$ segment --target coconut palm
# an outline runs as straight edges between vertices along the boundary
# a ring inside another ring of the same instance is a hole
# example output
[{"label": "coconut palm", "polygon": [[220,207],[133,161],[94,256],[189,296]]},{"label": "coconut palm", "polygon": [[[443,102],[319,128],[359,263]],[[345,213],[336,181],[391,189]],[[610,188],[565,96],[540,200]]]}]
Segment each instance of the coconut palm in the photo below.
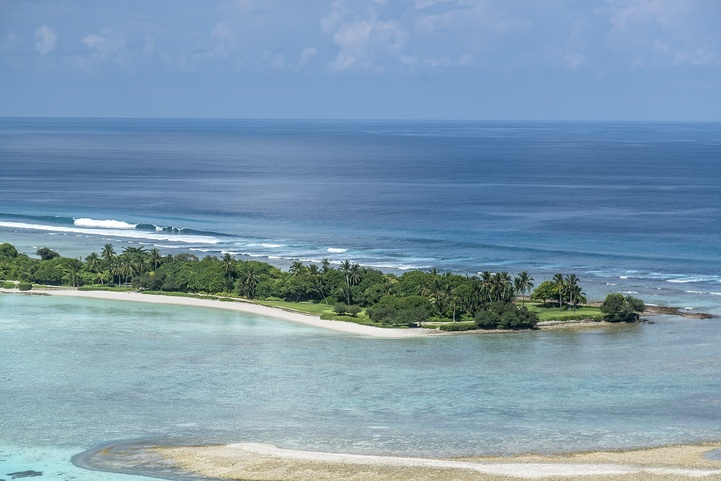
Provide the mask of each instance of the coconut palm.
[{"label": "coconut palm", "polygon": [[305,271],[305,267],[302,262],[298,261],[296,261],[291,264],[289,271],[293,276],[297,277],[301,276],[304,272]]},{"label": "coconut palm", "polygon": [[557,272],[554,276],[552,280],[555,284],[558,290],[559,300],[559,308],[563,308],[563,293],[565,285],[565,280],[563,274]]},{"label": "coconut palm", "polygon": [[575,304],[574,302],[574,296],[579,297],[576,295],[580,294],[580,289],[579,285],[580,279],[574,274],[570,274],[572,275],[567,276],[565,281],[565,285],[568,291],[569,295],[569,304],[573,306],[575,313],[577,301]]},{"label": "coconut palm", "polygon": [[235,260],[230,254],[226,252],[221,259],[222,264],[222,268],[227,280],[227,284],[228,286],[232,285],[232,280],[235,273]]},{"label": "coconut palm", "polygon": [[[85,258],[87,269],[94,273],[98,275],[101,265],[101,257],[96,253],[94,252]],[[102,277],[100,277],[101,285],[103,281]]]},{"label": "coconut palm", "polygon": [[321,274],[325,274],[331,270],[331,267],[329,259],[325,258],[321,260]]},{"label": "coconut palm", "polygon": [[157,248],[153,248],[148,252],[149,256],[149,261],[153,268],[153,271],[157,270],[158,266],[162,263],[163,257],[159,250]]},{"label": "coconut palm", "polygon": [[521,295],[522,301],[522,306],[525,306],[525,295],[526,291],[530,292],[533,287],[533,277],[530,277],[526,271],[522,271],[518,276],[514,278],[514,285],[515,291]]},{"label": "coconut palm", "polygon": [[105,260],[106,264],[106,269],[110,270],[112,266],[113,262],[112,262],[116,255],[113,245],[108,243],[109,244],[105,244],[101,252],[101,257]]},{"label": "coconut palm", "polygon": [[351,286],[355,285],[359,283],[361,279],[360,266],[356,263],[352,263],[347,259],[341,263],[339,270],[344,274],[346,282],[346,288],[347,304],[351,306]]},{"label": "coconut palm", "polygon": [[489,302],[493,301],[492,295],[493,291],[493,274],[489,271],[485,271],[481,273],[481,289],[483,294],[488,297]]},{"label": "coconut palm", "polygon": [[249,266],[243,283],[247,298],[252,300],[255,296],[258,280],[255,274],[253,267]]}]

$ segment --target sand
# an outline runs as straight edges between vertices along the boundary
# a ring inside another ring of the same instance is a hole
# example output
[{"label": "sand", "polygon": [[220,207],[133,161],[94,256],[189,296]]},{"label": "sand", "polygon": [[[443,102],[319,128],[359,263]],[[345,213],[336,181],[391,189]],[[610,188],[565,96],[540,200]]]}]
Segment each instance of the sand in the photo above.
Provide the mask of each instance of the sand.
[{"label": "sand", "polygon": [[551,481],[572,479],[597,480],[681,480],[690,479],[721,480],[721,461],[706,460],[704,454],[721,448],[719,443],[665,447],[631,451],[583,453],[550,456],[530,455],[526,456],[455,459],[436,459],[358,455],[288,450],[265,444],[245,443],[218,446],[152,448],[161,456],[181,469],[210,478],[268,481],[272,480],[305,481],[357,480],[372,481],[449,481],[453,480],[488,481],[515,479],[542,479]]},{"label": "sand", "polygon": [[[411,329],[381,328],[348,322],[324,320],[317,316],[260,305],[244,301],[225,301],[188,297],[144,294],[140,292],[92,291],[82,291],[75,289],[60,288],[56,289],[45,289],[37,288],[23,293],[30,295],[34,294],[120,301],[143,302],[148,303],[221,309],[230,310],[283,320],[289,322],[342,332],[354,335],[377,338],[391,339],[419,337],[442,333],[427,329]],[[0,292],[16,293],[20,291],[14,290],[0,289]]]}]

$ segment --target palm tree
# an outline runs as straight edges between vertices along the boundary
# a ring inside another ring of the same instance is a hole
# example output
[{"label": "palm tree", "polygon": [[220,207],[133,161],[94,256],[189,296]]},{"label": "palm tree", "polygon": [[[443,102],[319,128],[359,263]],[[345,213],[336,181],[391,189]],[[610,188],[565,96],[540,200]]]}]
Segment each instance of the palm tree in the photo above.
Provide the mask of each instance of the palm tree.
[{"label": "palm tree", "polygon": [[502,272],[500,273],[496,273],[491,276],[491,291],[493,295],[493,300],[498,302],[512,298],[512,281],[510,275],[506,272]]},{"label": "palm tree", "polygon": [[158,266],[162,263],[163,256],[157,248],[154,248],[149,251],[149,260],[153,268],[153,271],[157,270]]},{"label": "palm tree", "polygon": [[563,274],[558,273],[554,275],[553,280],[554,284],[555,283],[558,290],[559,300],[559,306],[562,310],[563,302],[563,292],[565,285],[565,280]]},{"label": "palm tree", "polygon": [[101,256],[106,262],[106,269],[111,270],[112,262],[115,257],[116,253],[112,244],[107,243],[109,244],[105,244],[101,252]]},{"label": "palm tree", "polygon": [[[98,274],[99,268],[100,270],[101,258],[95,251],[85,258],[87,267],[92,273]],[[102,277],[100,277],[101,285],[102,283]]]},{"label": "palm tree", "polygon": [[569,304],[573,306],[575,313],[576,307],[576,303],[574,303],[574,295],[580,294],[580,290],[579,285],[580,279],[574,274],[570,274],[572,275],[567,276],[565,282],[567,288],[569,292]]},{"label": "palm tree", "polygon": [[293,276],[297,277],[302,275],[305,269],[305,267],[302,262],[298,261],[294,261],[296,262],[293,262],[289,269],[289,271]]},{"label": "palm tree", "polygon": [[514,287],[516,292],[521,294],[522,298],[522,306],[525,306],[525,292],[528,291],[530,292],[533,287],[533,277],[530,277],[526,271],[522,271],[518,276],[514,278]]},{"label": "palm tree", "polygon": [[325,274],[331,270],[330,262],[329,259],[325,258],[321,260],[321,270],[322,274]]},{"label": "palm tree", "polygon": [[324,288],[322,275],[320,270],[316,264],[310,264],[307,269],[308,274],[314,285],[316,290],[321,296],[327,305],[327,299],[324,293]]},{"label": "palm tree", "polygon": [[[357,285],[362,281],[362,276],[359,264],[354,263],[351,268],[349,279],[351,286]],[[348,305],[350,306],[350,301]],[[350,295],[350,289],[349,292]]]},{"label": "palm tree", "polygon": [[222,268],[227,280],[227,284],[228,286],[232,285],[232,280],[235,270],[235,260],[230,254],[230,253],[225,252],[221,260],[222,262]]},{"label": "palm tree", "polygon": [[357,263],[352,263],[347,259],[341,263],[339,270],[344,274],[346,282],[346,287],[347,303],[350,307],[351,303],[350,289],[352,285],[355,285],[359,283],[361,279],[360,268]]},{"label": "palm tree", "polygon": [[481,289],[482,293],[488,297],[488,302],[492,301],[493,285],[493,274],[489,271],[485,271],[481,273]]},{"label": "palm tree", "polygon": [[246,276],[244,280],[244,285],[247,297],[252,300],[254,298],[258,281],[253,268],[249,266]]},{"label": "palm tree", "polygon": [[82,262],[79,260],[73,260],[68,263],[66,269],[65,269],[63,277],[69,281],[73,287],[78,287],[80,284],[82,279],[81,278],[79,272],[82,267]]}]

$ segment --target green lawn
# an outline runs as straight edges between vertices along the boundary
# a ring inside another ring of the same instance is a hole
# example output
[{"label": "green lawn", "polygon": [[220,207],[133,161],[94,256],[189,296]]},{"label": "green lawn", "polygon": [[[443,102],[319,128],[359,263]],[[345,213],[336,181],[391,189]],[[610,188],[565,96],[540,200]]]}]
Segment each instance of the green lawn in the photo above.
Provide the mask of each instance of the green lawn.
[{"label": "green lawn", "polygon": [[343,315],[339,315],[334,312],[332,306],[321,303],[276,301],[278,300],[269,301],[265,300],[261,301],[253,301],[254,302],[261,305],[292,310],[319,316],[323,319],[330,320],[334,320],[348,322],[378,327],[396,327],[394,326],[389,326],[374,322],[362,311],[357,316]]},{"label": "green lawn", "polygon": [[540,321],[545,321],[556,320],[560,321],[571,320],[583,320],[588,319],[601,320],[604,314],[596,307],[581,306],[574,311],[564,307],[563,309],[547,307],[543,307],[541,303],[526,302],[525,305],[529,310],[535,312],[538,316]]},{"label": "green lawn", "polygon": [[296,302],[278,301],[274,300],[270,301],[264,300],[255,300],[251,302],[270,307],[274,307],[283,308],[320,316],[325,313],[333,314],[333,310],[332,306],[322,303],[300,302]]}]

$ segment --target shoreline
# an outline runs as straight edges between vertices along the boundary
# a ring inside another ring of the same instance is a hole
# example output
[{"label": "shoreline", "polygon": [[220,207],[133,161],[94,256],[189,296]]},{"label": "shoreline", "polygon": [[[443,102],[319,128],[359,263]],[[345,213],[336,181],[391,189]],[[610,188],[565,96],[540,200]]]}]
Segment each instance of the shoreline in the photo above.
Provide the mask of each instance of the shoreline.
[{"label": "shoreline", "polygon": [[[380,339],[403,339],[433,336],[464,335],[478,335],[525,332],[564,329],[600,328],[626,324],[593,319],[560,321],[540,321],[536,329],[514,330],[493,330],[443,331],[438,329],[418,328],[383,328],[343,321],[323,320],[319,316],[281,307],[270,307],[240,299],[229,298],[225,300],[158,294],[148,294],[138,291],[81,290],[65,287],[42,287],[28,291],[0,288],[0,294],[33,295],[43,295],[90,299],[148,303],[156,304],[230,310],[338,332],[365,337]],[[672,315],[692,319],[708,319],[718,317],[707,313],[686,313],[681,308],[653,306],[643,314],[650,317],[661,315]],[[638,322],[649,322],[646,318]]]},{"label": "shoreline", "polygon": [[460,457],[446,459],[399,456],[385,456],[306,451],[279,448],[271,444],[254,443],[196,446],[159,446],[146,443],[112,445],[80,454],[73,458],[73,462],[86,469],[148,475],[169,479],[243,479],[247,481],[334,481],[338,479],[373,481],[447,481],[463,479],[469,481],[496,481],[514,479],[542,479],[550,481],[578,478],[588,480],[612,479],[619,481],[704,479],[721,480],[721,442],[703,442],[698,444],[677,445],[618,451],[602,451],[535,455]]},{"label": "shoreline", "polygon": [[279,308],[265,306],[241,300],[227,301],[168,295],[145,294],[135,291],[122,292],[114,291],[83,291],[67,288],[35,288],[30,291],[20,291],[13,289],[0,289],[0,293],[6,293],[22,295],[45,295],[78,298],[147,303],[206,308],[223,309],[277,319],[289,322],[361,336],[382,339],[416,338],[434,335],[445,335],[441,332],[429,329],[412,329],[382,328],[349,322],[324,320],[317,316]]}]

